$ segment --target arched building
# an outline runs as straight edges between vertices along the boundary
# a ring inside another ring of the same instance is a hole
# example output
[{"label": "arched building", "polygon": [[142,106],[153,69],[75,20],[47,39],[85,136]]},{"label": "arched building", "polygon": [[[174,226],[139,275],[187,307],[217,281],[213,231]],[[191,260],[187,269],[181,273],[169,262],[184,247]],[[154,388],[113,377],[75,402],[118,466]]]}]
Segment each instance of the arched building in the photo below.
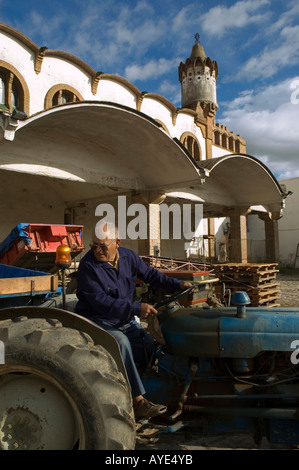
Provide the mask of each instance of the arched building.
[{"label": "arched building", "polygon": [[[142,92],[124,78],[96,71],[78,58],[67,53],[38,46],[21,33],[7,25],[0,24],[0,135],[1,147],[0,160],[1,216],[0,240],[4,238],[16,224],[21,222],[55,224],[72,223],[84,225],[85,243],[89,243],[91,232],[98,218],[97,207],[107,203],[114,207],[116,218],[125,215],[132,218],[133,204],[142,204],[146,209],[146,237],[139,239],[127,238],[123,243],[143,254],[153,254],[158,248],[160,256],[183,258],[192,254],[201,259],[215,261],[219,256],[218,242],[223,236],[230,240],[228,257],[231,262],[246,262],[248,258],[246,220],[247,214],[257,214],[264,218],[267,261],[275,261],[278,253],[277,220],[282,216],[285,194],[268,168],[255,158],[246,154],[246,144],[243,139],[215,121],[217,108],[216,87],[218,72],[217,62],[207,57],[197,37],[189,59],[179,65],[179,78],[182,89],[182,107],[178,108],[162,96],[152,93]],[[174,236],[173,225],[168,235],[171,240],[161,239],[161,204],[170,208],[171,204],[183,211],[188,203],[193,212],[197,204],[203,208],[203,219],[200,223],[200,231],[190,240]]]}]

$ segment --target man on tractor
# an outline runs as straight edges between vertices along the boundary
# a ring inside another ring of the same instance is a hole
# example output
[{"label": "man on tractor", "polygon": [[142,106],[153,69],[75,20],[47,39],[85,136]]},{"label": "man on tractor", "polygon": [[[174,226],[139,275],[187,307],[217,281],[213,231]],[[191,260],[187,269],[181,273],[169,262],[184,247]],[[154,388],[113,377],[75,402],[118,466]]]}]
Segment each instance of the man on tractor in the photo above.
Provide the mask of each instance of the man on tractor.
[{"label": "man on tractor", "polygon": [[134,302],[134,295],[137,278],[147,283],[167,291],[172,292],[185,289],[193,285],[189,282],[182,282],[174,278],[170,278],[153,267],[145,264],[135,252],[121,246],[117,229],[112,223],[104,222],[97,224],[93,234],[93,239],[89,250],[80,262],[77,275],[77,292],[78,302],[76,308],[76,313],[90,319],[115,337],[118,342],[131,387],[135,416],[136,420],[143,418],[148,419],[166,412],[167,408],[162,405],[151,403],[142,396],[146,393],[136,365],[146,366],[148,358],[152,357],[156,344],[152,337],[145,330],[136,319],[136,317],[143,319],[158,313],[154,306],[146,303]]}]

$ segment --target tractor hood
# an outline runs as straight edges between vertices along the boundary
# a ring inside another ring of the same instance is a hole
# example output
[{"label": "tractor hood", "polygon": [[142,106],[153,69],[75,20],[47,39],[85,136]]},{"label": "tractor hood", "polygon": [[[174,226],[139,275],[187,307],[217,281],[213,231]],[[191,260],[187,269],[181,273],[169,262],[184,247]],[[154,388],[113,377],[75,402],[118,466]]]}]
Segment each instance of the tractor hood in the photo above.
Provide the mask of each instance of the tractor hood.
[{"label": "tractor hood", "polygon": [[248,307],[244,316],[238,316],[236,308],[223,308],[219,309],[209,308],[196,309],[192,308],[179,309],[175,311],[164,312],[159,322],[168,352],[177,356],[189,356],[206,358],[211,357],[252,358],[263,351],[293,351],[292,342],[299,338],[299,317],[296,309],[288,308],[277,308]]}]

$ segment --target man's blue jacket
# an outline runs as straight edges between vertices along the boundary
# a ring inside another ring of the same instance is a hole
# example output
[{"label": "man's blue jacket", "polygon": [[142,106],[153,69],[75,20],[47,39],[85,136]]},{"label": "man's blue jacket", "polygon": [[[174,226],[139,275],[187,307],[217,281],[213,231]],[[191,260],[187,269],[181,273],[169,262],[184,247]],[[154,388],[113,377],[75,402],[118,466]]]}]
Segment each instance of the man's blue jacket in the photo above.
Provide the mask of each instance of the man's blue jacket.
[{"label": "man's blue jacket", "polygon": [[95,321],[99,320],[114,326],[120,326],[129,322],[135,315],[140,317],[141,303],[133,301],[137,278],[145,282],[171,292],[180,290],[180,280],[169,277],[143,262],[139,256],[133,251],[119,246],[119,259],[118,270],[106,262],[99,262],[96,258],[92,250],[89,250],[80,262],[77,275],[77,292],[78,302],[76,306],[76,313]]}]

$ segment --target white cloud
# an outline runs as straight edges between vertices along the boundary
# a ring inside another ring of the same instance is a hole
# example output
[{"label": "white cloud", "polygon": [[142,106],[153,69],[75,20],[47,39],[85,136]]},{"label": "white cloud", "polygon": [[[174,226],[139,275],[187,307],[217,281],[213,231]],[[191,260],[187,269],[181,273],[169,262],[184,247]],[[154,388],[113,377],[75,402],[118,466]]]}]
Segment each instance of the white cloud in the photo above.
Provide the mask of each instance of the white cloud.
[{"label": "white cloud", "polygon": [[298,61],[299,57],[299,25],[294,26],[286,26],[281,32],[281,40],[278,47],[274,48],[266,47],[260,54],[253,56],[245,63],[240,71],[235,78],[240,79],[244,78],[248,80],[254,80],[254,79],[271,77],[284,67],[292,65]]},{"label": "white cloud", "polygon": [[[35,11],[31,11],[26,18],[22,21],[16,21],[15,28],[26,35],[26,30],[30,31],[29,37],[31,40],[33,36],[37,35],[41,38],[42,44],[38,44],[36,45],[49,47],[50,49],[55,48],[52,43],[54,42],[63,35],[62,31],[64,22],[63,17],[56,16],[53,21],[45,21],[45,18],[39,13]],[[52,40],[56,37],[55,41]]]},{"label": "white cloud", "polygon": [[73,10],[61,9],[53,9],[46,20],[42,13],[33,9],[28,11],[21,21],[16,21],[15,27],[22,32],[30,31],[30,38],[38,37],[42,44],[52,49],[59,49],[73,54],[81,58],[98,70],[107,71],[107,67],[113,67],[112,73],[116,71],[120,72],[130,57],[143,58],[151,47],[157,47],[161,42],[166,30],[167,18],[156,16],[155,11],[150,2],[142,0],[128,4],[129,2],[117,2],[111,1],[104,3],[97,0],[89,0],[86,4],[77,2]]},{"label": "white cloud", "polygon": [[247,152],[263,161],[279,179],[287,178],[291,176],[299,176],[299,135],[298,131],[299,113],[299,105],[291,97],[299,98],[299,77],[294,77],[278,84],[270,86],[259,91],[247,90],[229,104],[225,103],[221,105],[225,109],[222,113],[221,122],[245,139],[247,143]]},{"label": "white cloud", "polygon": [[269,86],[257,90],[251,89],[244,90],[231,102],[225,102],[221,104],[221,107],[225,107],[227,111],[231,111],[243,109],[247,112],[256,112],[262,110],[267,110],[270,112],[274,112],[281,106],[285,104],[289,105],[293,96],[295,100],[297,96],[298,82],[298,77],[293,77],[295,78],[288,79],[273,85],[267,85]]},{"label": "white cloud", "polygon": [[214,35],[220,37],[224,36],[226,32],[231,30],[231,28],[242,28],[252,24],[260,23],[261,22],[268,18],[268,13],[259,14],[255,12],[265,5],[269,5],[269,0],[246,0],[244,1],[239,1],[229,7],[223,5],[219,5],[210,9],[208,12],[203,14],[200,18],[203,29],[207,34]]},{"label": "white cloud", "polygon": [[172,22],[172,30],[176,32],[181,30],[185,30],[186,26],[190,21],[190,16],[192,19],[192,13],[193,15],[194,11],[193,5],[189,5],[179,10],[179,12],[173,17]]},{"label": "white cloud", "polygon": [[174,59],[168,60],[161,57],[158,61],[152,60],[148,62],[144,65],[136,65],[138,64],[127,66],[125,69],[125,77],[130,81],[134,82],[138,80],[142,80],[153,79],[153,80],[167,73],[175,67],[177,67],[178,59]]},{"label": "white cloud", "polygon": [[282,29],[286,26],[292,23],[297,16],[298,18],[299,12],[299,4],[297,0],[293,0],[286,4],[285,4],[289,9],[284,12],[279,16],[278,20],[271,24],[267,29],[267,34],[272,34]]},{"label": "white cloud", "polygon": [[143,11],[147,13],[147,14],[154,13],[154,9],[150,3],[145,0],[139,0],[141,1],[137,2],[136,6],[134,9],[135,13],[138,12]]},{"label": "white cloud", "polygon": [[168,80],[164,80],[160,85],[159,90],[158,90],[161,95],[167,95],[172,103],[177,105],[180,106],[181,100],[181,88],[179,84],[176,84],[172,83]]}]

